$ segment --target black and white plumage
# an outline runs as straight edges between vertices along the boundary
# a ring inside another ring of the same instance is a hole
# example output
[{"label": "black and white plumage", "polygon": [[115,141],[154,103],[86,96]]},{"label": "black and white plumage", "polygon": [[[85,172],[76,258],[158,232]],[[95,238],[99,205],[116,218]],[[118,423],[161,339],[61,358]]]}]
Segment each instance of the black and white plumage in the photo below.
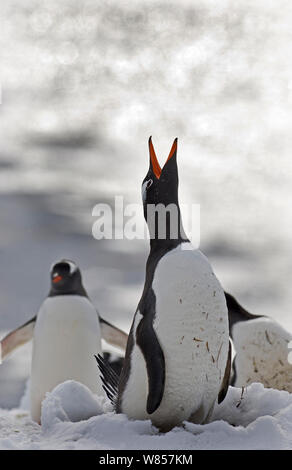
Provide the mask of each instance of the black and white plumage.
[{"label": "black and white plumage", "polygon": [[118,390],[119,380],[119,375],[114,371],[112,366],[106,361],[104,357],[99,354],[95,356],[99,369],[101,375],[100,375],[103,385],[102,385],[105,392],[114,407],[117,405]]},{"label": "black and white plumage", "polygon": [[[121,412],[134,419],[151,419],[156,426],[165,431],[188,420],[198,423],[206,422],[210,418],[216,400],[222,401],[227,391],[230,369],[230,352],[227,308],[223,290],[214,273],[206,257],[198,250],[194,250],[183,231],[178,200],[177,141],[175,140],[166,163],[161,170],[150,137],[149,141],[150,167],[142,185],[142,194],[144,206],[144,214],[150,233],[150,253],[147,261],[144,290],[136,311],[129,336],[124,365],[119,382],[117,396],[110,390],[117,412]],[[175,238],[172,232],[172,221],[167,213],[165,220],[165,236],[162,240],[159,236],[158,217],[150,218],[147,209],[150,204],[167,206],[173,204],[176,224],[179,229]],[[108,372],[102,367],[105,383]]]},{"label": "black and white plumage", "polygon": [[102,337],[111,344],[125,350],[127,339],[127,335],[100,317],[87,295],[82,282],[81,272],[76,264],[69,260],[61,260],[52,267],[50,275],[51,281],[50,291],[35,317],[21,327],[8,334],[1,342],[2,356],[4,358],[15,349],[33,338],[33,349],[31,371],[31,416],[36,421],[40,423],[41,405],[46,393],[50,391],[57,385],[67,380],[75,380],[84,384],[94,393],[103,394],[102,384],[97,375],[94,354],[102,354],[101,341]]},{"label": "black and white plumage", "polygon": [[232,379],[231,384],[237,387],[247,386],[254,382],[261,382],[265,387],[288,391],[292,394],[292,366],[288,361],[288,345],[292,340],[292,335],[273,319],[267,316],[253,315],[240,305],[239,302],[231,295],[225,292],[229,315],[230,333],[236,353],[233,363],[233,367],[234,373]]},{"label": "black and white plumage", "polygon": [[[115,353],[104,351],[103,353],[103,357],[105,361],[111,368],[116,374],[118,376],[120,376],[121,372],[124,362],[124,356],[120,355],[118,355]],[[125,348],[123,348],[124,350],[125,352]]]}]

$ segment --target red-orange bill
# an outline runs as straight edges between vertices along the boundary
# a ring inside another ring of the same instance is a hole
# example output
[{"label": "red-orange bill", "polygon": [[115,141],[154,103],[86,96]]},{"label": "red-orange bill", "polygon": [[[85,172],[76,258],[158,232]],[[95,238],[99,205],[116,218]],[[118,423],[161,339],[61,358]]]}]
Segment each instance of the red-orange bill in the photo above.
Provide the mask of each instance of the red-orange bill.
[{"label": "red-orange bill", "polygon": [[[152,139],[150,136],[149,141],[149,148],[151,163],[154,174],[158,180],[160,178],[162,170],[158,161],[154,148],[152,141]],[[177,137],[174,141],[168,157],[166,161],[167,162],[172,158],[175,153],[177,149]]]},{"label": "red-orange bill", "polygon": [[162,171],[156,156],[156,154],[153,146],[151,137],[150,136],[149,143],[149,149],[151,162],[153,171],[157,179],[159,179]]}]

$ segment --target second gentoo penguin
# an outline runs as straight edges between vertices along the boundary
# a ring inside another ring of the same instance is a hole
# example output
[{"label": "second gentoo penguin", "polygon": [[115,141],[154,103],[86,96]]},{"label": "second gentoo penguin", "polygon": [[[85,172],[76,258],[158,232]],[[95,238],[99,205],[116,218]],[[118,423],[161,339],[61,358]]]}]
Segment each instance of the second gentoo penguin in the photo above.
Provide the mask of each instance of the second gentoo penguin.
[{"label": "second gentoo penguin", "polygon": [[37,315],[21,327],[13,331],[1,341],[3,359],[14,349],[33,338],[33,349],[31,369],[31,418],[40,423],[41,409],[41,404],[47,392],[51,391],[57,385],[67,380],[75,380],[87,386],[93,393],[100,394],[104,393],[96,371],[95,354],[102,354],[101,337],[111,344],[125,350],[127,341],[127,335],[100,317],[90,300],[83,286],[80,270],[76,264],[69,260],[61,260],[51,268],[51,288],[47,297],[41,306]]},{"label": "second gentoo penguin", "polygon": [[[101,358],[97,358],[106,390],[118,413],[124,413],[131,419],[149,419],[162,431],[167,431],[187,420],[197,423],[204,423],[210,418],[215,402],[224,400],[228,385],[231,360],[229,341],[228,316],[224,292],[207,259],[199,250],[193,248],[183,232],[178,197],[177,142],[177,138],[174,142],[167,160],[162,170],[159,164],[150,137],[149,141],[150,167],[142,185],[144,212],[150,235],[150,253],[147,261],[144,289],[134,317],[128,341],[124,365],[119,382],[113,372],[108,369]],[[148,206],[150,205],[173,209],[164,217],[161,213],[149,217]],[[159,237],[159,224],[164,220],[164,226],[164,237]],[[177,234],[171,230],[175,225],[179,228]]]},{"label": "second gentoo penguin", "polygon": [[292,340],[292,335],[274,320],[266,316],[254,315],[245,310],[232,295],[225,293],[229,314],[230,333],[236,353],[233,363],[233,369],[234,373],[231,382],[231,384],[237,387],[242,387],[247,386],[254,382],[260,382],[267,388],[272,388],[280,390],[285,390],[292,393],[292,364],[288,363],[289,344]]}]

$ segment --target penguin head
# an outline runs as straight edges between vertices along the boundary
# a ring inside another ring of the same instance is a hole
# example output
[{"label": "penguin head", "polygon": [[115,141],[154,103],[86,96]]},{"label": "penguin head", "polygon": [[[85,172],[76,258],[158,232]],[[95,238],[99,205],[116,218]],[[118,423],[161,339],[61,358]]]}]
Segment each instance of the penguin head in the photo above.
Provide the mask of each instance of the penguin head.
[{"label": "penguin head", "polygon": [[59,295],[86,295],[85,289],[82,284],[82,279],[80,270],[74,262],[70,260],[63,259],[63,260],[57,262],[52,266],[50,274],[51,281],[51,285],[50,296]]},{"label": "penguin head", "polygon": [[[178,200],[178,179],[177,156],[177,137],[174,141],[167,159],[162,169],[156,156],[151,136],[149,139],[149,169],[142,183],[142,196],[144,212],[144,216],[150,232],[151,238],[156,238],[157,224],[155,221],[153,227],[153,218],[150,222],[149,213],[149,208],[151,207],[160,205],[166,207],[174,207],[174,217],[176,217],[176,212],[179,223],[181,223],[180,216],[180,212]],[[180,224],[181,233],[185,234]]]},{"label": "penguin head", "polygon": [[178,180],[177,157],[177,137],[174,141],[165,164],[162,169],[156,156],[151,136],[149,139],[149,169],[146,176],[143,181],[142,186],[142,195],[144,210],[144,214],[146,219],[145,209],[148,204],[163,204],[166,206],[171,203],[178,204]]}]

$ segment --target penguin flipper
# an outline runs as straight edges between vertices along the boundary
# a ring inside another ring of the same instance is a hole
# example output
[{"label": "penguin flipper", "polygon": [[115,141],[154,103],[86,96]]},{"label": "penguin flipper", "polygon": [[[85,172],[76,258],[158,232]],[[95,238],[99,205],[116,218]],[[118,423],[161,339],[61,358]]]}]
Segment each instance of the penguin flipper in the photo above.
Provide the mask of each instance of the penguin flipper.
[{"label": "penguin flipper", "polygon": [[16,329],[11,332],[2,339],[0,343],[0,362],[16,349],[31,340],[33,336],[34,328],[36,321],[36,316],[30,320],[23,325]]},{"label": "penguin flipper", "polygon": [[100,373],[100,377],[103,384],[103,388],[112,404],[115,408],[117,402],[118,394],[119,376],[116,374],[107,361],[99,354],[95,356],[98,366]]},{"label": "penguin flipper", "polygon": [[147,405],[146,409],[148,414],[154,413],[159,406],[163,397],[165,382],[165,360],[164,355],[153,327],[152,322],[147,320],[147,317],[143,317],[137,328],[136,335],[136,341],[143,354],[146,364],[148,379],[148,392]]},{"label": "penguin flipper", "polygon": [[218,404],[220,404],[225,398],[228,390],[230,379],[232,360],[232,348],[230,338],[229,341],[229,349],[227,361],[224,376],[222,383],[221,389],[218,396]]},{"label": "penguin flipper", "polygon": [[125,351],[126,349],[128,339],[128,335],[124,332],[99,316],[101,332],[102,338],[108,343]]}]

